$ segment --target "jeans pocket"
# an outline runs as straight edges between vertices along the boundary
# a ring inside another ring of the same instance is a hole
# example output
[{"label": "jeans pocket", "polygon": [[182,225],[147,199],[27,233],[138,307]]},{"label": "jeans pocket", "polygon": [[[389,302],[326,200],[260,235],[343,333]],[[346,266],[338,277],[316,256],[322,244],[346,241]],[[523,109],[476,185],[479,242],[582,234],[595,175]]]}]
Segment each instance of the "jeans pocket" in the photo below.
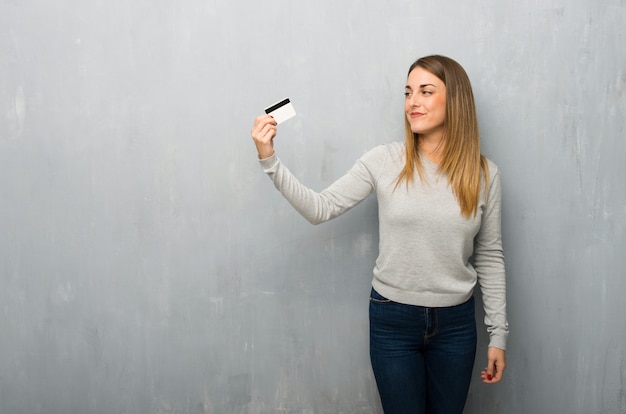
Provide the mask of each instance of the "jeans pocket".
[{"label": "jeans pocket", "polygon": [[374,289],[372,288],[370,295],[370,301],[371,303],[380,304],[387,304],[392,303],[392,301],[381,295]]}]

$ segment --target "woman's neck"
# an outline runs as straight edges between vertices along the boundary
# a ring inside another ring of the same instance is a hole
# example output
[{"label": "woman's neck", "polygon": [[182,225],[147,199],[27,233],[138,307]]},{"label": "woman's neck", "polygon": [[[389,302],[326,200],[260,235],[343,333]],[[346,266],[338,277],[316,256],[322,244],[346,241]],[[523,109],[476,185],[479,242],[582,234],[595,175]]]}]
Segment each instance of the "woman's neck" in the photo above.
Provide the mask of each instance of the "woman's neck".
[{"label": "woman's neck", "polygon": [[442,136],[435,137],[431,136],[424,136],[420,135],[418,139],[418,147],[421,152],[431,161],[437,164],[439,164],[443,157],[444,143]]}]

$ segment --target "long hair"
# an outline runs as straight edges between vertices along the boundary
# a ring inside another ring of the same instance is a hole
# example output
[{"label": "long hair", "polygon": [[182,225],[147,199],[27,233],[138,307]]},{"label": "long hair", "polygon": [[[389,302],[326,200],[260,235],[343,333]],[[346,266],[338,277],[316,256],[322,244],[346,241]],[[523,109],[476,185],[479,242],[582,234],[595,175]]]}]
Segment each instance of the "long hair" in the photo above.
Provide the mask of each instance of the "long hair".
[{"label": "long hair", "polygon": [[[462,66],[452,59],[444,56],[434,55],[421,58],[414,62],[409,69],[408,74],[417,67],[421,67],[439,78],[446,85],[446,108],[444,120],[443,147],[442,159],[439,165],[439,170],[447,176],[447,180],[460,205],[461,211],[464,216],[476,215],[481,187],[481,175],[484,179],[485,193],[489,185],[489,175],[487,159],[480,153],[480,137],[473,94],[469,78]],[[413,133],[405,115],[406,157],[405,165],[396,182],[396,188],[403,180],[408,185],[414,178],[414,172],[416,169],[421,180],[425,179],[423,168],[418,148],[419,134]]]}]

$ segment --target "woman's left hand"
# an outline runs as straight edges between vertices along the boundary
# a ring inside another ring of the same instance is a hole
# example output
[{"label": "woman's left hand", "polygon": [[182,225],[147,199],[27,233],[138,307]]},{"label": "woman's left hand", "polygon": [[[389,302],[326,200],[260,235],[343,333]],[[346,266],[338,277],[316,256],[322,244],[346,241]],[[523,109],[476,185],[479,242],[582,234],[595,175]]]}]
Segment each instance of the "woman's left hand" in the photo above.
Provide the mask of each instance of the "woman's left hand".
[{"label": "woman's left hand", "polygon": [[501,349],[493,347],[488,347],[488,365],[481,373],[481,377],[484,383],[489,384],[493,384],[501,381],[502,379],[503,373],[506,367],[505,351]]}]

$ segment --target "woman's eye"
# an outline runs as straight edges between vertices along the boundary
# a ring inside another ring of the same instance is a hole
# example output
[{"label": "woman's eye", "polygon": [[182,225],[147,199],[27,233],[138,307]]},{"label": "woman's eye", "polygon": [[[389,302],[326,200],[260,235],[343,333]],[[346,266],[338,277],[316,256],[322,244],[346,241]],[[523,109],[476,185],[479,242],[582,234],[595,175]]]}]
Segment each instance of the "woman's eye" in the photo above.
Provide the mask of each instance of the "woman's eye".
[{"label": "woman's eye", "polygon": [[425,95],[432,95],[432,91],[426,90],[425,90],[421,92]]},{"label": "woman's eye", "polygon": [[404,93],[405,98],[409,98],[412,94],[413,93],[407,92]]}]

